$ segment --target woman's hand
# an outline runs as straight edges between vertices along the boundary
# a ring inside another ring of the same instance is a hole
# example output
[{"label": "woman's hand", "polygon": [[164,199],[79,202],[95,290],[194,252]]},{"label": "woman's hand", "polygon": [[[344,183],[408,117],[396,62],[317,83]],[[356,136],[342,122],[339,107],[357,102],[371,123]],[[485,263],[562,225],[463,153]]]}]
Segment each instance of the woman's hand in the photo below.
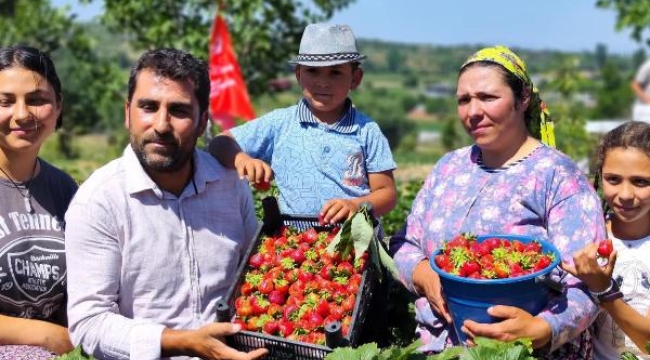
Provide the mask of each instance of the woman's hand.
[{"label": "woman's hand", "polygon": [[[541,348],[551,340],[552,332],[550,325],[540,317],[535,317],[526,311],[519,308],[510,306],[497,305],[489,308],[487,313],[494,317],[504,319],[500,322],[491,324],[483,324],[470,320],[466,320],[463,324],[462,330],[471,338],[478,336],[489,338],[502,341],[511,341],[522,338],[530,338],[534,348]],[[467,343],[474,344],[469,339]]]},{"label": "woman's hand", "polygon": [[617,255],[616,251],[612,252],[607,260],[607,264],[601,266],[598,261],[598,244],[594,243],[586,246],[582,249],[575,253],[573,257],[574,265],[571,265],[565,262],[561,262],[561,268],[578,278],[593,292],[598,292],[603,291],[608,288],[611,283],[611,279]]},{"label": "woman's hand", "polygon": [[447,308],[446,303],[442,294],[442,288],[438,274],[434,272],[429,263],[429,259],[426,259],[417,264],[413,272],[413,282],[418,293],[426,297],[433,311],[443,317],[449,324],[453,320]]}]

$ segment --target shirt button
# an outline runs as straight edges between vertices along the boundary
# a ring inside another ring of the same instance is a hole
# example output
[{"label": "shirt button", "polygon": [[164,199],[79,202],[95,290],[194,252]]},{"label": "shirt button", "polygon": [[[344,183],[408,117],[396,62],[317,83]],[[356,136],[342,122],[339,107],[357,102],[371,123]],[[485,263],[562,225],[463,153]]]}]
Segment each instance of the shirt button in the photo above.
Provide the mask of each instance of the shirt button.
[{"label": "shirt button", "polygon": [[329,146],[325,146],[324,148],[324,152],[327,153],[331,152],[330,151],[330,147]]}]

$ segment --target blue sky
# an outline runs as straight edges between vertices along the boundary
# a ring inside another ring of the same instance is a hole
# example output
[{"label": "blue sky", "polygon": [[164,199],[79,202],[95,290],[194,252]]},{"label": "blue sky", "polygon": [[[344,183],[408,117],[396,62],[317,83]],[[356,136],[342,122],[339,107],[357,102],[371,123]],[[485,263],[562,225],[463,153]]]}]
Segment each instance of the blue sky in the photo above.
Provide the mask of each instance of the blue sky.
[{"label": "blue sky", "polygon": [[[358,38],[375,39],[389,41],[441,45],[474,44],[503,44],[508,46],[535,49],[550,49],[568,51],[593,50],[599,42],[605,44],[612,53],[629,54],[643,46],[630,39],[628,31],[617,32],[615,28],[616,12],[595,7],[596,0],[496,0],[491,1],[475,0],[357,0],[350,6],[337,14],[328,22],[335,23],[345,23],[351,26]],[[97,0],[90,6],[77,5],[75,0],[51,0],[56,7],[64,3],[73,4],[73,11],[77,12],[80,19],[87,19],[100,13],[102,5]]]}]

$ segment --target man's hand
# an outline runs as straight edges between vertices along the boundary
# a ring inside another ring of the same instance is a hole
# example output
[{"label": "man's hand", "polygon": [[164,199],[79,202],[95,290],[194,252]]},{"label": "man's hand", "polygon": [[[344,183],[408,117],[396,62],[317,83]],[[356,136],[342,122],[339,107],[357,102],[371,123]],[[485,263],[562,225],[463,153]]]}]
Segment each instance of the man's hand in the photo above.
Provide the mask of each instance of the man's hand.
[{"label": "man's hand", "polygon": [[226,345],[224,338],[225,336],[234,334],[241,330],[241,326],[237,324],[227,323],[212,323],[195,330],[178,330],[164,329],[161,342],[163,356],[195,356],[207,360],[251,360],[261,358],[268,353],[268,350],[262,348],[253,350],[249,352],[241,352]]}]

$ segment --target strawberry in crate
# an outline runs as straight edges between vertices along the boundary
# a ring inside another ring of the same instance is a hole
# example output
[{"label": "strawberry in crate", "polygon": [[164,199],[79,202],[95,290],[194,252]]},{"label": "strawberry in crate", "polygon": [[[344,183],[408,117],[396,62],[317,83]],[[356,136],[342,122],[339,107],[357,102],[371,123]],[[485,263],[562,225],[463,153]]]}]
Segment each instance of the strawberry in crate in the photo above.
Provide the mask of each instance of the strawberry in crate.
[{"label": "strawberry in crate", "polygon": [[324,327],[331,322],[340,321],[344,337],[349,333],[353,314],[362,280],[362,276],[369,258],[368,248],[370,240],[360,241],[356,245],[352,238],[352,224],[344,223],[342,228],[315,226],[302,231],[289,226],[282,226],[275,235],[263,235],[257,247],[249,258],[243,281],[239,289],[239,295],[235,300],[235,322],[239,322],[247,331],[254,331],[298,341],[322,345],[326,343]]}]

